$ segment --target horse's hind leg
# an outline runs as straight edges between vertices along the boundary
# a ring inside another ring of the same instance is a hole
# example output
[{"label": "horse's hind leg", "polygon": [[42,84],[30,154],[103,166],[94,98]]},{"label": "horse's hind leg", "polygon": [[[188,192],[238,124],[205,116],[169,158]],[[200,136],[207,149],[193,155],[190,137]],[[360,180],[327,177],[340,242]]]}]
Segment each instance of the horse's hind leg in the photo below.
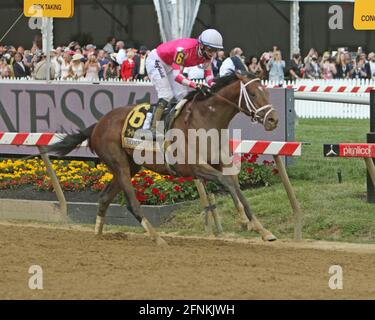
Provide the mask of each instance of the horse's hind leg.
[{"label": "horse's hind leg", "polygon": [[127,200],[132,213],[135,217],[141,224],[151,238],[153,240],[159,245],[168,245],[159,235],[146,218],[143,213],[141,209],[140,204],[136,197],[136,194],[132,185],[131,180],[132,176],[132,172],[131,166],[134,167],[134,163],[131,163],[129,156],[124,153],[124,155],[116,168],[112,168],[116,171],[114,171],[118,178],[118,182],[120,187],[123,191]]},{"label": "horse's hind leg", "polygon": [[107,209],[110,204],[115,197],[120,191],[121,189],[117,181],[118,180],[114,177],[112,181],[107,184],[105,188],[101,193],[99,197],[99,202],[98,200],[99,208],[97,214],[95,229],[95,234],[97,235],[101,235],[103,231],[104,222]]}]

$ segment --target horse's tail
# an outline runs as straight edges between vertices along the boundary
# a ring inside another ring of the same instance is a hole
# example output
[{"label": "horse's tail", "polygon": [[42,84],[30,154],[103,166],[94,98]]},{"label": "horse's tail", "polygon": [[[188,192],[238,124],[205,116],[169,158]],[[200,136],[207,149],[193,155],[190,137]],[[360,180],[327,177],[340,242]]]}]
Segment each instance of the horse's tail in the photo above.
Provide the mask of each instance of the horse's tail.
[{"label": "horse's tail", "polygon": [[94,124],[89,127],[83,130],[79,130],[78,132],[70,134],[65,137],[60,141],[47,147],[43,148],[43,151],[47,153],[51,153],[49,152],[55,153],[59,156],[63,156],[66,155],[75,149],[83,142],[88,139],[89,141],[89,146],[90,144],[90,138],[93,131],[96,125],[97,124]]}]

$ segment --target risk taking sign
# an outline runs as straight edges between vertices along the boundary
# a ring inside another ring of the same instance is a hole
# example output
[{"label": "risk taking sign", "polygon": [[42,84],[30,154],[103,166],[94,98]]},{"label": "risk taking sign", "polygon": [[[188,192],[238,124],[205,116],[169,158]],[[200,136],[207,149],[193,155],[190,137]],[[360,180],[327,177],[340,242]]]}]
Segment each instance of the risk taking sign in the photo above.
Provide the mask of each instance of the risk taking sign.
[{"label": "risk taking sign", "polygon": [[375,1],[373,0],[355,0],[354,11],[354,28],[357,30],[375,30]]},{"label": "risk taking sign", "polygon": [[69,18],[73,17],[74,13],[74,0],[24,0],[24,15],[27,17],[38,17],[59,18]]}]

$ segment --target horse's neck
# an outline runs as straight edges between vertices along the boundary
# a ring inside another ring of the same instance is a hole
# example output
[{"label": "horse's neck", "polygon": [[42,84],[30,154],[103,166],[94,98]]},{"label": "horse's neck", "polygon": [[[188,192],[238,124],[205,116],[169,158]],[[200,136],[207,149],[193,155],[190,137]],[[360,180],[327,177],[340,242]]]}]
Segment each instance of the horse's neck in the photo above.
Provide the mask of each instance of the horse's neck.
[{"label": "horse's neck", "polygon": [[211,124],[213,128],[222,129],[228,128],[230,122],[239,111],[236,105],[238,104],[239,96],[239,92],[240,88],[237,82],[236,82],[220,90],[210,98],[205,101],[204,100],[205,106],[201,106],[201,110],[206,111],[206,114],[203,114],[205,120]]}]

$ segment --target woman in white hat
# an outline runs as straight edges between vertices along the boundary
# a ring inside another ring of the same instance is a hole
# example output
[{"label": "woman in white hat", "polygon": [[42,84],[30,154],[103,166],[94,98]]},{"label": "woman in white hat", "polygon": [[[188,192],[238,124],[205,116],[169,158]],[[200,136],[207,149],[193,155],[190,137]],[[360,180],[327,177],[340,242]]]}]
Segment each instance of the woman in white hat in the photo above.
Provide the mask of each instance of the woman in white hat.
[{"label": "woman in white hat", "polygon": [[84,63],[80,60],[84,58],[83,55],[79,54],[74,54],[70,66],[73,79],[79,79],[84,77]]}]

